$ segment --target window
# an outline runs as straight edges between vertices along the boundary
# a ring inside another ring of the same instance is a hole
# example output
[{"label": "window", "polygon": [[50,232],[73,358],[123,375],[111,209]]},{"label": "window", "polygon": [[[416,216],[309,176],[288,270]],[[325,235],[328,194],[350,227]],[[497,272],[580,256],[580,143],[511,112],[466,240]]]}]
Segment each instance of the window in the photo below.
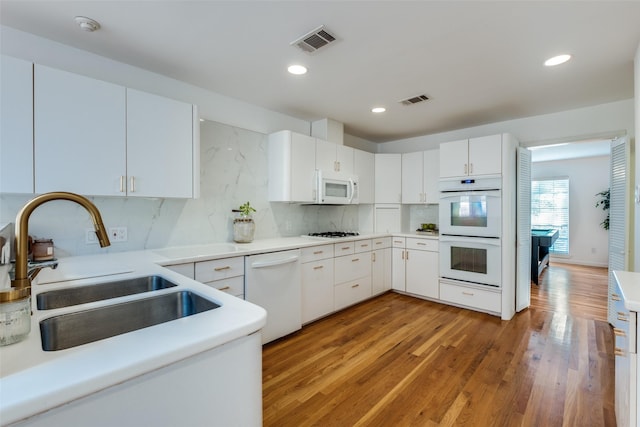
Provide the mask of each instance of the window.
[{"label": "window", "polygon": [[532,180],[531,209],[531,224],[533,229],[547,229],[554,228],[559,230],[559,236],[555,243],[550,248],[549,252],[553,254],[569,255],[569,178],[552,178],[554,179]]}]

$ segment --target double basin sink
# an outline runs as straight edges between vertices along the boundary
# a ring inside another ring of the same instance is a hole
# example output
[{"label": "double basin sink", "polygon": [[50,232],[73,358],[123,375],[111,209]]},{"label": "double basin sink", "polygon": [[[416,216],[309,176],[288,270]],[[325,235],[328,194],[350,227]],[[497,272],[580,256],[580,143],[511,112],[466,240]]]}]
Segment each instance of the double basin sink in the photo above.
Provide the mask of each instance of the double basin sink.
[{"label": "double basin sink", "polygon": [[[54,316],[40,321],[42,348],[46,351],[56,351],[70,348],[196,314],[218,308],[219,305],[188,290],[182,290],[154,296]],[[42,292],[35,297],[38,310],[54,309],[176,287],[176,284],[160,276],[155,275]]]}]

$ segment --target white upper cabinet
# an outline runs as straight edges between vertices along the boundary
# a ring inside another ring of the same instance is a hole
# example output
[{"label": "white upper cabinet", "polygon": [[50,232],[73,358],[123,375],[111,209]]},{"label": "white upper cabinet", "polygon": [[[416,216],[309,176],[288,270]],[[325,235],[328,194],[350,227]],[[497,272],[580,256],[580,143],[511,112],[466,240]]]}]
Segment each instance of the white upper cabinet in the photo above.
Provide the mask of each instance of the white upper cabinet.
[{"label": "white upper cabinet", "polygon": [[34,142],[35,192],[67,191],[96,196],[128,196],[189,198],[198,197],[199,181],[199,132],[196,107],[189,104],[134,90],[110,83],[36,64],[34,76]]},{"label": "white upper cabinet", "polygon": [[153,197],[190,198],[197,197],[199,178],[198,168],[194,159],[198,159],[198,144],[194,144],[194,127],[199,126],[194,105],[127,88],[127,192],[129,196]]},{"label": "white upper cabinet", "polygon": [[358,189],[359,193],[359,204],[373,204],[375,200],[375,154],[356,149],[354,151],[354,171],[359,181]]},{"label": "white upper cabinet", "polygon": [[375,203],[401,203],[402,158],[401,154],[375,154]]},{"label": "white upper cabinet", "polygon": [[112,196],[121,194],[121,177],[126,176],[126,91],[124,87],[36,64],[34,75],[34,112],[35,192],[68,191],[82,194]]},{"label": "white upper cabinet", "polygon": [[331,178],[352,176],[354,173],[354,148],[322,140],[316,139],[316,161],[315,168],[321,171],[324,177]]},{"label": "white upper cabinet", "polygon": [[402,203],[407,204],[424,204],[431,203],[436,204],[439,202],[438,197],[439,157],[438,150],[429,150],[426,151],[402,154]]},{"label": "white upper cabinet", "polygon": [[410,153],[402,153],[402,180],[401,184],[402,188],[402,203],[407,204],[424,203],[423,182],[423,152],[414,152]]},{"label": "white upper cabinet", "polygon": [[499,134],[484,137],[474,138],[467,140],[449,142],[440,144],[440,178],[485,175],[501,174],[502,142],[502,136]]},{"label": "white upper cabinet", "polygon": [[268,200],[274,202],[292,202],[315,203],[317,187],[315,170],[316,138],[284,130],[269,135],[268,148]]},{"label": "white upper cabinet", "polygon": [[34,193],[33,168],[33,63],[4,55],[0,58],[0,109],[1,113],[0,118],[0,193]]}]

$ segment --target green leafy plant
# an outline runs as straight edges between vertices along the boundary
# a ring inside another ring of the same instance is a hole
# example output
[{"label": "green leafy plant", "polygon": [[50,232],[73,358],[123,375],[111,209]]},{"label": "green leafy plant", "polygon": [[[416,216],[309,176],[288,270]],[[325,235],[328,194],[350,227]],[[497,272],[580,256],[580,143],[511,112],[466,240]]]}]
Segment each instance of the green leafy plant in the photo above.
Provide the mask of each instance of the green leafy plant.
[{"label": "green leafy plant", "polygon": [[596,197],[600,197],[596,203],[595,206],[596,207],[602,206],[602,210],[606,211],[607,215],[605,219],[601,224],[601,225],[605,230],[609,230],[609,222],[610,216],[609,218],[610,198],[610,189],[608,189],[596,194]]},{"label": "green leafy plant", "polygon": [[251,206],[249,201],[245,202],[247,203],[241,205],[238,209],[237,211],[240,212],[243,217],[247,217],[251,215],[252,212],[256,212],[256,209],[255,209]]}]

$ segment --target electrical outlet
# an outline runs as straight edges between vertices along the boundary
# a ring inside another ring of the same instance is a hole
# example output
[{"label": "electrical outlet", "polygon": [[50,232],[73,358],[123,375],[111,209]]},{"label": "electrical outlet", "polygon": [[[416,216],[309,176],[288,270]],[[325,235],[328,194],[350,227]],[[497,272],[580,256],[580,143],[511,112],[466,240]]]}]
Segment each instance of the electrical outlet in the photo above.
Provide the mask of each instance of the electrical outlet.
[{"label": "electrical outlet", "polygon": [[121,242],[126,242],[128,239],[127,231],[127,227],[110,227],[109,230],[109,238],[112,243]]},{"label": "electrical outlet", "polygon": [[98,244],[98,240],[94,229],[92,228],[89,228],[85,229],[85,243],[88,244]]}]

